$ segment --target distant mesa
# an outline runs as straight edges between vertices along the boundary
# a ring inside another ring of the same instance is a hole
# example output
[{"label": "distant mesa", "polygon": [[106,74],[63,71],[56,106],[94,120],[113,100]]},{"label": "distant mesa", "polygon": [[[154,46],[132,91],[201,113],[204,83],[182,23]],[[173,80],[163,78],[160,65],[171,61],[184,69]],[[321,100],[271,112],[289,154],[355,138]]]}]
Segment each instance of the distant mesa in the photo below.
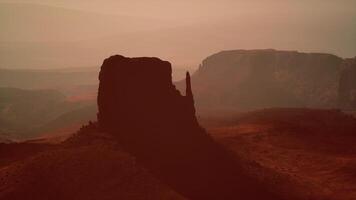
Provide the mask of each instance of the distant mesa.
[{"label": "distant mesa", "polygon": [[342,67],[343,67],[340,77],[339,86],[339,92],[338,90],[339,96],[339,103],[340,107],[344,109],[348,109],[353,110],[351,109],[356,109],[356,57],[354,58],[345,60]]},{"label": "distant mesa", "polygon": [[279,199],[271,194],[258,183],[247,176],[230,153],[213,140],[198,123],[195,114],[193,95],[191,89],[189,72],[186,77],[186,96],[181,95],[172,83],[171,76],[171,63],[155,58],[132,58],[116,55],[105,60],[101,68],[99,77],[100,81],[98,95],[98,122],[100,129],[113,135],[122,147],[132,154],[161,180],[169,185],[177,191],[190,199],[261,199]]},{"label": "distant mesa", "polygon": [[[197,111],[209,109],[222,110],[233,110],[243,111],[274,107],[297,107],[324,108],[322,109],[352,107],[353,97],[356,91],[355,80],[356,80],[355,71],[356,66],[351,67],[352,59],[344,59],[331,54],[321,53],[306,53],[295,51],[284,51],[269,49],[262,49],[258,50],[236,50],[222,51],[212,55],[203,60],[199,68],[192,76],[193,91],[195,96]],[[176,84],[178,89],[184,91],[184,80]],[[356,109],[355,104],[352,109]],[[342,83],[339,82],[341,78]]]}]

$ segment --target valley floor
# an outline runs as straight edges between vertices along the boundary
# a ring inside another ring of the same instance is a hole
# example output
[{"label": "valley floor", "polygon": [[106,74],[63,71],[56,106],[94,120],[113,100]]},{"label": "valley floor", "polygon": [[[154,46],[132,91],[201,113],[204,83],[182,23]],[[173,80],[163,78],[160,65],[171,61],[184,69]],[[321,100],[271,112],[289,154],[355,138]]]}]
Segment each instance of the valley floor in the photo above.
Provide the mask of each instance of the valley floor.
[{"label": "valley floor", "polygon": [[[307,199],[320,200],[324,199],[349,200],[356,199],[356,119],[339,111],[332,110],[284,109],[267,109],[240,115],[221,125],[210,126],[207,131],[220,143],[232,151],[245,170],[273,190],[288,199]],[[54,140],[36,141],[14,144],[0,144],[0,199],[22,199],[31,197],[38,199],[106,199],[186,199],[156,178],[136,161],[134,157],[126,153],[111,140],[110,136],[103,133],[83,130],[87,134],[76,134],[66,141],[59,144],[48,144]]]},{"label": "valley floor", "polygon": [[[299,109],[274,109],[259,111],[247,114],[239,119],[238,122],[233,125],[223,127],[213,128],[209,131],[216,139],[229,148],[240,157],[250,161],[255,162],[263,168],[284,178],[279,179],[281,185],[276,185],[276,189],[289,195],[295,196],[301,199],[339,199],[341,200],[356,199],[356,130],[355,119],[351,118],[338,111],[309,110]],[[269,177],[271,182],[275,182],[274,177]]]}]

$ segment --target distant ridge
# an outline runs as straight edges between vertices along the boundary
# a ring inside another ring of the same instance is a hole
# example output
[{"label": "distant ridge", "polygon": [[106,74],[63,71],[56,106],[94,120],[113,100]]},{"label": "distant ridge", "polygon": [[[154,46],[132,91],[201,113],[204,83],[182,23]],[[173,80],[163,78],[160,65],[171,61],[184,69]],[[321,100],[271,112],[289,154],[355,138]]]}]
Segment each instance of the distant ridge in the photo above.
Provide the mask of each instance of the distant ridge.
[{"label": "distant ridge", "polygon": [[[239,110],[250,110],[271,107],[300,107],[323,108],[343,108],[344,106],[339,103],[339,82],[346,60],[332,54],[324,53],[306,53],[295,51],[282,51],[271,49],[266,49],[246,50],[240,49],[238,50],[232,50],[222,51],[212,55],[203,60],[199,68],[192,76],[193,92],[195,93],[198,110],[206,109]],[[184,90],[184,83],[181,82],[176,85],[180,90]],[[350,90],[355,91],[356,88],[350,83]]]}]

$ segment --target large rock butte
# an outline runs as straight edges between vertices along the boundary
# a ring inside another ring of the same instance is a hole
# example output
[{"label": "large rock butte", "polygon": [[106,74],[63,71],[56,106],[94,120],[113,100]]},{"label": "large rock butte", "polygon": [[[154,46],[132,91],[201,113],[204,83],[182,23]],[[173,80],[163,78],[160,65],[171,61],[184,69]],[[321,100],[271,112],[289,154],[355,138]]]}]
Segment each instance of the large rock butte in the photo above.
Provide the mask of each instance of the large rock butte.
[{"label": "large rock butte", "polygon": [[213,140],[198,123],[195,114],[193,95],[190,88],[190,77],[187,72],[186,85],[186,96],[181,95],[171,81],[171,63],[155,58],[129,58],[117,55],[104,60],[99,77],[100,81],[98,96],[98,120],[100,129],[113,135],[121,146],[136,157],[139,163],[140,162],[161,180],[169,185],[177,191],[190,199],[235,199],[239,198],[246,199],[278,199],[250,177],[244,173],[241,167],[230,153]]},{"label": "large rock butte", "polygon": [[111,130],[116,127],[126,127],[131,129],[136,128],[143,128],[144,130],[157,129],[156,131],[166,130],[167,128],[184,131],[187,127],[192,128],[199,128],[195,115],[194,103],[192,93],[190,87],[190,79],[187,72],[187,96],[182,96],[172,83],[171,73],[172,73],[171,65],[168,61],[163,61],[157,58],[128,58],[117,55],[109,58],[105,60],[102,66],[99,77],[100,83],[98,97],[98,120],[101,127],[105,130]]}]

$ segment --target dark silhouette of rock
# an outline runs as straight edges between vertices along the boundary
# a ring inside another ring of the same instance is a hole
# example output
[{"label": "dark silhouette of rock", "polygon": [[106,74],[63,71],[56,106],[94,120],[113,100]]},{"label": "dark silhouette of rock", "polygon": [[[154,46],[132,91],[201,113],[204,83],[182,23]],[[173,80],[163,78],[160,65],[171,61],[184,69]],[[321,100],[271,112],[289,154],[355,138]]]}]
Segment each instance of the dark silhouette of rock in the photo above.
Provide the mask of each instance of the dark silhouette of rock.
[{"label": "dark silhouette of rock", "polygon": [[189,72],[186,76],[186,96],[182,96],[172,83],[171,76],[171,66],[169,62],[154,58],[129,58],[117,55],[106,59],[102,65],[99,78],[100,82],[98,94],[98,122],[101,129],[113,135],[122,147],[137,157],[137,160],[143,164],[164,182],[168,184],[177,191],[190,199],[279,199],[260,186],[258,182],[248,176],[230,153],[213,140],[198,123],[195,114],[193,95],[191,88]]},{"label": "dark silhouette of rock", "polygon": [[171,78],[171,66],[169,62],[159,60],[158,58],[126,58],[122,56],[114,56],[105,60],[101,69],[99,78],[100,82],[98,96],[98,121],[103,130],[112,130],[113,127],[124,127],[137,128],[142,127],[149,130],[159,128],[163,130],[170,128],[184,131],[185,127],[180,125],[184,123],[188,127],[200,128],[195,117],[194,103],[192,95],[182,96],[172,83]]}]

